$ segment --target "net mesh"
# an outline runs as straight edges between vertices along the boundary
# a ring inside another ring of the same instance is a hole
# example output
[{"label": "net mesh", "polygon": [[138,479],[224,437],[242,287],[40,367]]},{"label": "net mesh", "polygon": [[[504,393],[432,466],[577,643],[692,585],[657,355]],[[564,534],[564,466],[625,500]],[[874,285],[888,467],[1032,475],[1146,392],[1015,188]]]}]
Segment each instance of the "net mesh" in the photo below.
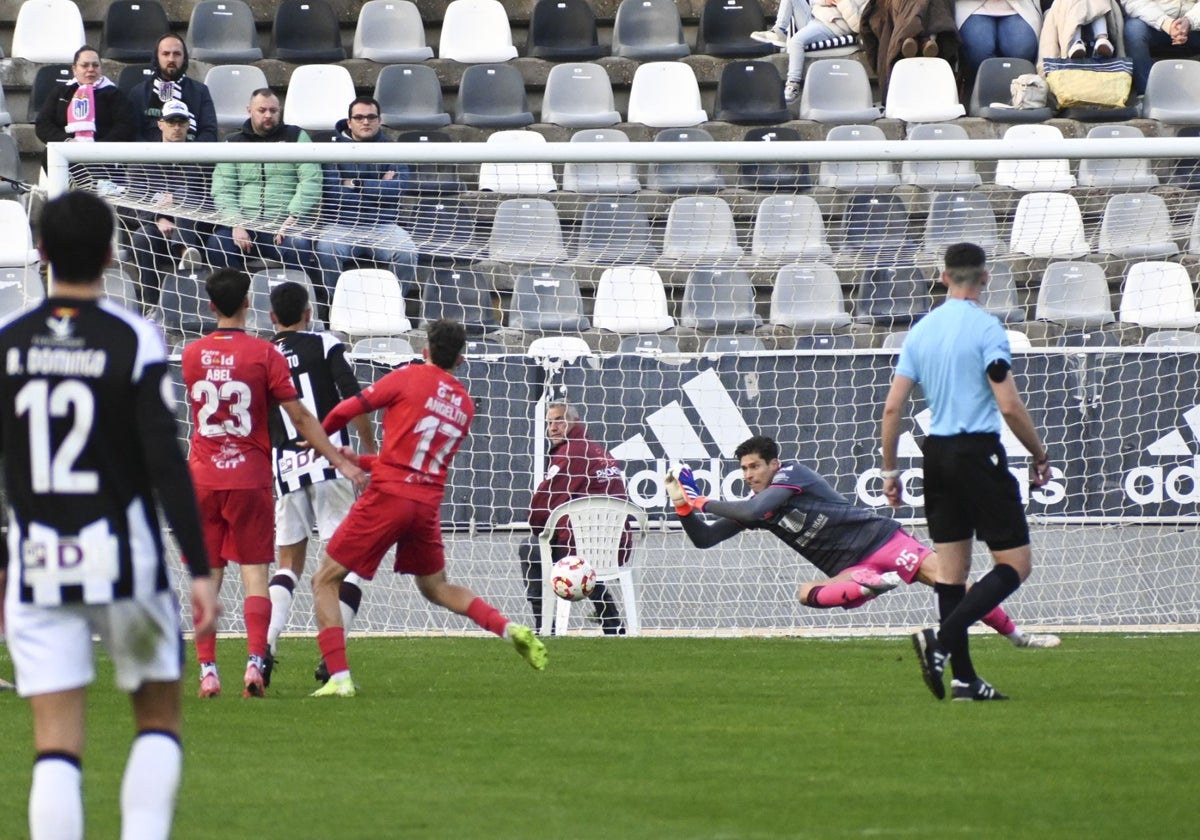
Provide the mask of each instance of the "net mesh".
[{"label": "net mesh", "polygon": [[[1200,498],[1195,278],[1199,239],[1195,161],[1136,158],[1003,160],[714,162],[674,159],[645,163],[493,163],[482,152],[477,163],[435,161],[395,168],[402,181],[392,220],[405,234],[400,257],[367,231],[337,268],[353,278],[325,273],[309,246],[359,209],[327,188],[320,207],[286,232],[300,241],[293,255],[253,254],[252,328],[269,335],[266,292],[283,278],[308,281],[321,303],[317,314],[352,345],[361,380],[370,382],[421,349],[425,321],[448,314],[466,322],[473,339],[461,375],[480,408],[469,441],[457,458],[443,514],[450,573],[514,618],[529,621],[517,559],[531,494],[544,469],[543,409],[548,398],[564,396],[582,411],[592,436],[623,461],[633,501],[652,515],[634,556],[642,630],[695,633],[889,630],[927,623],[936,614],[930,589],[904,587],[856,611],[810,610],[796,604],[796,585],[822,575],[768,535],[748,533],[707,551],[694,550],[667,515],[661,476],[671,460],[688,461],[715,497],[744,496],[733,448],[753,431],[776,436],[786,457],[808,462],[854,502],[900,517],[923,539],[919,447],[928,417],[919,400],[906,427],[901,453],[906,506],[894,514],[884,505],[878,473],[878,418],[903,332],[941,299],[938,261],[947,244],[970,239],[988,249],[992,274],[983,304],[1009,327],[1019,382],[1050,449],[1055,479],[1029,497],[1036,572],[1009,605],[1019,625],[1076,627],[1181,626],[1200,623],[1195,502]],[[75,164],[72,183],[107,196],[122,218],[121,262],[109,272],[109,292],[162,324],[173,348],[209,327],[201,286],[206,269],[224,259],[211,236],[220,224],[245,226],[273,242],[280,220],[216,210],[207,186],[212,164],[190,164],[201,188],[184,190],[180,164]],[[384,572],[366,589],[357,632],[455,632],[465,622],[423,603],[410,582]],[[138,236],[168,213],[177,230],[195,231],[197,252],[184,252],[185,238]],[[1028,454],[1006,437],[1011,466],[1024,486]],[[301,586],[292,624],[311,631],[306,587]],[[226,622],[237,629],[239,593],[227,582]],[[576,606],[576,625],[597,630]],[[351,154],[333,144],[330,163]],[[975,569],[990,565],[979,549]]]}]

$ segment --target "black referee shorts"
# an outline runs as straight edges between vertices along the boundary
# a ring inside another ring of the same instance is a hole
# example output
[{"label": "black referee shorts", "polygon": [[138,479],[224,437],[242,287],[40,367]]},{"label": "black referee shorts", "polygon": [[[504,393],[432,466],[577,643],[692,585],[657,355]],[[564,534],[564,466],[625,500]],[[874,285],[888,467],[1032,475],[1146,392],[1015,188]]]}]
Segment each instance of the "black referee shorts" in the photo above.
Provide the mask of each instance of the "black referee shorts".
[{"label": "black referee shorts", "polygon": [[1017,481],[1009,471],[1006,454],[997,434],[973,433],[946,437],[928,436],[924,445],[924,476],[925,510],[931,540],[936,543],[952,543],[976,537],[985,542],[992,551],[1004,551],[1029,544],[1029,531]]}]

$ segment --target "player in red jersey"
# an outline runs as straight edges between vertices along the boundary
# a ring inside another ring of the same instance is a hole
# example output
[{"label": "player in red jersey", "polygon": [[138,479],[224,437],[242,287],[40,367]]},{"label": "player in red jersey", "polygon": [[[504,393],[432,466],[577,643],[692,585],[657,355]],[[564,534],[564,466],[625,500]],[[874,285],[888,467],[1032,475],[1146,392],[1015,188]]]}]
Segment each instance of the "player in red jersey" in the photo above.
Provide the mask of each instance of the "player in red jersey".
[{"label": "player in red jersey", "polygon": [[450,372],[461,362],[467,334],[460,323],[440,319],[429,325],[425,364],[414,364],[392,371],[358,395],[341,401],[322,422],[326,433],[338,431],[358,415],[383,408],[383,448],[380,456],[358,455],[359,464],[372,472],[370,484],[330,540],[312,583],[320,649],[331,679],[312,696],[354,696],[356,690],[350,675],[338,598],[341,583],[351,571],[370,581],[385,554],[395,546],[394,572],[415,575],[418,589],[425,598],[510,641],[534,669],[544,669],[547,657],[544,645],[529,628],[512,622],[469,588],[447,582],[440,526],[440,510],[450,461],[466,437],[475,407],[464,387]]},{"label": "player in red jersey", "polygon": [[[185,347],[181,366],[193,423],[189,460],[215,582],[219,591],[227,561],[239,564],[245,593],[244,610],[249,658],[244,678],[245,696],[262,696],[264,691],[262,674],[271,609],[268,593],[268,567],[274,557],[274,508],[271,448],[267,415],[277,403],[288,415],[298,433],[343,474],[361,488],[366,482],[365,473],[331,443],[316,417],[301,404],[284,357],[273,343],[247,335],[244,331],[250,278],[235,269],[220,269],[207,278],[205,288],[218,319],[217,330]],[[215,697],[221,692],[216,663],[216,631],[196,636],[197,655],[201,666],[200,697]]]}]

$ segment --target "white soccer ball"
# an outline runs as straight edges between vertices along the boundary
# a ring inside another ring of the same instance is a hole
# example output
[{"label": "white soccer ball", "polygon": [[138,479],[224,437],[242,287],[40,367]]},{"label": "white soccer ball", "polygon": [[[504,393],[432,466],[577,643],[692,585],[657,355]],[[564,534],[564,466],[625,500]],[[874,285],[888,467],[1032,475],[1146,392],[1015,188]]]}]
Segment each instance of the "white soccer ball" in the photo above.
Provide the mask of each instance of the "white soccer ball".
[{"label": "white soccer ball", "polygon": [[577,556],[566,556],[556,562],[552,571],[552,587],[555,594],[560,598],[570,601],[581,601],[593,592],[596,580],[595,571],[587,561]]}]

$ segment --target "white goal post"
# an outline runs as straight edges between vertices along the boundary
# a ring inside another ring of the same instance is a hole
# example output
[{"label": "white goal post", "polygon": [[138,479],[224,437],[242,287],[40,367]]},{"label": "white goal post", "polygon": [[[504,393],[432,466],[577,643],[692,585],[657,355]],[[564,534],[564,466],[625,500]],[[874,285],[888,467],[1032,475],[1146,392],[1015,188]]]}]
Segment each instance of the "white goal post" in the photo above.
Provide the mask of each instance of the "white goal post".
[{"label": "white goal post", "polygon": [[[397,222],[414,241],[416,280],[403,303],[409,341],[419,350],[422,321],[452,276],[479,281],[463,311],[479,317],[478,348],[459,372],[480,407],[468,443],[456,460],[443,514],[450,575],[475,589],[516,620],[530,621],[517,560],[531,490],[544,471],[544,405],[561,395],[580,408],[591,436],[623,461],[632,499],[654,517],[634,556],[643,632],[705,635],[892,632],[931,622],[935,612],[932,591],[920,586],[897,590],[858,610],[813,610],[796,604],[796,585],[822,575],[767,534],[748,533],[706,551],[694,550],[668,514],[660,475],[671,460],[689,461],[714,497],[744,494],[732,450],[750,432],[775,436],[787,457],[813,465],[845,496],[888,517],[878,473],[878,418],[903,330],[938,301],[937,264],[947,237],[987,242],[995,285],[988,303],[1012,332],[1017,377],[1051,452],[1054,480],[1029,494],[1035,573],[1008,605],[1019,626],[1076,629],[1196,629],[1200,624],[1200,320],[1195,304],[1200,256],[1200,138],[1137,139],[623,143],[50,144],[45,184],[50,197],[72,186],[105,194],[128,228],[155,212],[158,192],[140,189],[140,175],[175,164],[397,162],[452,175],[406,188],[397,202]],[[410,583],[383,570],[366,590],[357,633],[460,633],[465,622],[425,605]],[[577,289],[585,327],[541,328],[522,308],[529,271],[545,271],[543,287]],[[924,539],[919,446],[928,416],[919,402],[901,440],[906,506],[898,514]],[[140,308],[145,258],[126,237],[113,294]],[[635,180],[612,193],[571,191],[564,182],[589,166],[617,167]],[[529,353],[533,338],[565,334],[586,339],[590,353],[565,359]],[[171,206],[172,214],[203,224],[232,223],[206,201]],[[468,221],[449,234],[424,214],[431,205],[462,207]],[[356,360],[365,383],[408,358],[364,353]],[[299,230],[317,242],[340,208],[327,202]],[[1015,440],[1006,440],[1013,473],[1024,476],[1028,458]],[[226,629],[239,629],[236,588],[227,585]],[[311,632],[304,585],[291,629]],[[733,334],[758,340],[723,351],[708,339]],[[159,305],[143,307],[152,318],[175,325]],[[631,278],[655,281],[654,290],[620,284]],[[231,222],[271,230],[271,224],[248,217]],[[622,338],[656,335],[637,350]],[[192,335],[167,330],[174,348]],[[975,569],[989,565],[980,547]]]}]

